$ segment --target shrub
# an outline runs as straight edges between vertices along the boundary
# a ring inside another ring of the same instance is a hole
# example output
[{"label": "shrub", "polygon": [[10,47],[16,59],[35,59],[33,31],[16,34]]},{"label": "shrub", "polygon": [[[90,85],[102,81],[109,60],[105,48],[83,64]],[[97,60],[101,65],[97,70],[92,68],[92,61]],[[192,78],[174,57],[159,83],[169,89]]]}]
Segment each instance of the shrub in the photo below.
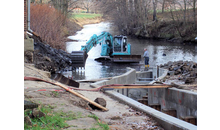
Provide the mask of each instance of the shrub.
[{"label": "shrub", "polygon": [[76,24],[65,17],[57,10],[53,7],[47,4],[31,4],[31,29],[39,35],[43,41],[50,45],[50,46],[54,48],[59,49],[65,50],[65,43],[66,39],[65,37],[69,35],[69,32],[74,32],[71,30],[72,31],[67,30],[69,29],[68,26],[71,26],[71,29],[76,29]]}]

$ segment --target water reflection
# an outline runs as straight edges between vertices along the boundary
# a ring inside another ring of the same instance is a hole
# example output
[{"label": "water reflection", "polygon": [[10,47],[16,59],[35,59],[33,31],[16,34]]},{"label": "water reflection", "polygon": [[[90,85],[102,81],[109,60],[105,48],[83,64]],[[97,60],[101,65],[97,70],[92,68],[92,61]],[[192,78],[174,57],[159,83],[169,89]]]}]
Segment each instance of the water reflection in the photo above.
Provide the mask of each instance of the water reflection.
[{"label": "water reflection", "polygon": [[[164,42],[165,41],[156,41],[140,39],[135,38],[131,37],[128,37],[128,42],[131,43],[131,53],[134,54],[143,55],[145,46],[149,51],[150,59],[149,63],[151,67],[154,66],[166,63],[170,61],[178,61],[180,60],[187,61],[185,60],[197,62],[197,47],[188,45],[182,46],[181,44]],[[89,55],[86,62],[85,67],[85,69],[82,69],[74,71],[73,72],[69,71],[62,73],[67,77],[72,77],[76,80],[87,79],[97,79],[106,77],[110,77],[120,75],[126,72],[127,71],[126,67],[131,67],[136,69],[140,69],[140,66],[136,65],[124,64],[104,64],[94,61],[94,59],[100,56],[101,51],[101,47],[102,46],[98,45],[97,46],[92,48],[88,54]],[[110,32],[113,36],[116,35],[120,35],[116,33],[118,32],[113,30],[113,28],[110,23],[106,22],[101,22],[103,23],[96,24],[86,25],[82,30],[77,32],[78,33],[74,36],[70,36],[69,38],[74,40],[78,40],[78,42],[70,42],[66,43],[66,48],[67,52],[77,51],[81,49],[81,45],[85,45],[87,40],[89,40],[92,35],[95,34],[99,35],[102,31],[106,31]],[[141,63],[143,64],[144,63],[144,59],[142,59]],[[163,54],[167,54],[164,57]]]}]

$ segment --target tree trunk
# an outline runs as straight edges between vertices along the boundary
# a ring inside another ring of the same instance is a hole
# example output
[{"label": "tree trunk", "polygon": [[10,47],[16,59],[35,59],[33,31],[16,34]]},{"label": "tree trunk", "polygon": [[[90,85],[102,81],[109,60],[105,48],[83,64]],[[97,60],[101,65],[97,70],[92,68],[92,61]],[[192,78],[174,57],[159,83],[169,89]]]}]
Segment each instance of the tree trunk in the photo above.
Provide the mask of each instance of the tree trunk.
[{"label": "tree trunk", "polygon": [[153,14],[153,21],[156,21],[157,20],[156,13],[156,8],[157,0],[153,0],[153,11],[154,9]]},{"label": "tree trunk", "polygon": [[186,0],[184,0],[184,25],[186,22]]},{"label": "tree trunk", "polygon": [[193,0],[193,12],[194,22],[195,24],[194,24],[196,28],[197,23],[196,25],[196,1],[197,0]]},{"label": "tree trunk", "polygon": [[162,7],[162,13],[164,13],[165,0],[163,0]]}]

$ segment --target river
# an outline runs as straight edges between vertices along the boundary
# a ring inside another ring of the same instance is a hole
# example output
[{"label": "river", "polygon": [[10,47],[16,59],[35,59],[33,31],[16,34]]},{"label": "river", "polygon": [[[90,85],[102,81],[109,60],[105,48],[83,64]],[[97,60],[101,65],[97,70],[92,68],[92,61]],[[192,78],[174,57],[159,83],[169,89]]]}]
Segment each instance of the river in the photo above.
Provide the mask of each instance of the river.
[{"label": "river", "polygon": [[[186,61],[192,61],[197,62],[197,46],[191,45],[184,45],[177,43],[171,43],[163,41],[148,40],[144,39],[133,38],[128,36],[128,42],[131,43],[131,54],[143,55],[144,51],[143,49],[146,48],[148,49],[150,57],[149,63],[150,67],[154,67],[154,66],[166,63],[170,61],[177,61],[181,60]],[[85,68],[79,69],[75,71],[66,71],[61,74],[67,77],[72,77],[76,80],[81,80],[85,79],[87,80],[92,79],[96,79],[110,77],[120,75],[127,71],[126,67],[130,67],[135,68],[137,71],[140,67],[136,65],[124,64],[116,65],[108,64],[104,64],[94,61],[95,58],[100,57],[101,50],[101,46],[97,44],[97,46],[92,48],[88,54],[88,57],[85,66]],[[89,40],[92,35],[95,34],[99,35],[103,31],[109,32],[113,35],[121,35],[114,28],[112,24],[108,22],[100,22],[102,23],[95,24],[85,25],[83,29],[79,31],[74,36],[70,36],[67,38],[74,40],[73,42],[66,42],[66,51],[70,53],[73,51],[77,51],[81,50],[81,45],[85,45],[87,40]],[[164,53],[167,56],[163,56]],[[143,58],[141,62],[143,64]]]}]

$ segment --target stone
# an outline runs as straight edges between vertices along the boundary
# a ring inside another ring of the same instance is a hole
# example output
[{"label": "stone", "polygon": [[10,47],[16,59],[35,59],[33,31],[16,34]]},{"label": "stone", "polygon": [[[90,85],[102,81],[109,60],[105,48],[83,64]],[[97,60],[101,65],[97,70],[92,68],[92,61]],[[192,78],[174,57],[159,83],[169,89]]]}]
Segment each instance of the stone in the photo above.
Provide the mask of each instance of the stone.
[{"label": "stone", "polygon": [[24,100],[24,110],[29,109],[37,108],[38,106],[39,105],[30,101]]},{"label": "stone", "polygon": [[185,80],[186,85],[187,84],[192,83],[196,80],[195,79],[194,77],[187,77]]},{"label": "stone", "polygon": [[24,122],[29,125],[33,125],[32,124],[31,120],[29,116],[25,116],[24,118]]},{"label": "stone", "polygon": [[[102,98],[97,98],[93,101],[99,104],[104,107],[106,107],[106,100]],[[97,107],[90,103],[89,102],[89,106],[93,109],[101,110],[101,109]]]},{"label": "stone", "polygon": [[33,111],[33,113],[32,113],[34,117],[38,117],[39,118],[45,116],[45,114],[36,108],[34,108]]},{"label": "stone", "polygon": [[175,71],[174,74],[175,75],[177,75],[181,73],[181,69],[179,69]]}]

